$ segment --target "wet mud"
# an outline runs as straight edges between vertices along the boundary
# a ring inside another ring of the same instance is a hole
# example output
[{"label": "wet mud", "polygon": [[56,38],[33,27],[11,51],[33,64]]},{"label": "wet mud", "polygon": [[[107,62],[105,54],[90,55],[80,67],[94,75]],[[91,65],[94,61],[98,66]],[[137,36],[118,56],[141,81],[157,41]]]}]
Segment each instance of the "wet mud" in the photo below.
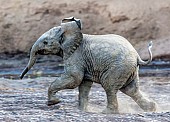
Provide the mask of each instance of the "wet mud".
[{"label": "wet mud", "polygon": [[120,122],[118,121],[127,122],[137,122],[135,121],[144,122],[152,121],[157,122],[170,122],[170,85],[169,68],[170,66],[168,61],[160,61],[162,62],[155,61],[150,65],[146,67],[141,67],[140,74],[140,88],[144,95],[155,101],[157,104],[157,112],[145,112],[139,108],[139,106],[129,97],[118,91],[118,98],[120,114],[102,114],[101,111],[105,108],[106,104],[106,95],[102,87],[98,84],[94,83],[89,96],[89,100],[88,111],[85,112],[78,109],[78,89],[66,90],[60,91],[55,95],[60,98],[61,102],[59,104],[49,107],[46,105],[47,97],[47,90],[50,83],[63,72],[63,65],[61,60],[53,56],[51,57],[45,57],[37,60],[37,62],[33,68],[23,80],[19,80],[18,76],[24,68],[28,61],[28,57],[24,57],[20,56],[19,59],[14,57],[1,58],[0,63],[0,121],[9,122],[17,121],[18,122],[40,121],[47,122],[45,121],[66,122],[90,122],[94,121],[101,122]]}]

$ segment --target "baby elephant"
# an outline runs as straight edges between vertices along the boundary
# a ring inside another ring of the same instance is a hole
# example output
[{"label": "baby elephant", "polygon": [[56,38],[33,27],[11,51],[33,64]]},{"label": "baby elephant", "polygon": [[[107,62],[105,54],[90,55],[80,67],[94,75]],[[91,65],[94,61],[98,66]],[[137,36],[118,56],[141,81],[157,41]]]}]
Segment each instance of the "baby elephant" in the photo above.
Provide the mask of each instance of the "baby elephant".
[{"label": "baby elephant", "polygon": [[131,44],[124,38],[118,35],[111,34],[107,35],[92,35],[82,34],[81,29],[81,21],[72,17],[63,19],[61,25],[53,28],[48,31],[41,36],[35,43],[32,47],[30,54],[30,59],[27,66],[24,70],[20,77],[22,79],[25,74],[29,71],[34,64],[36,60],[37,54],[43,54],[45,55],[50,54],[54,54],[62,57],[65,65],[64,68],[64,74],[63,74],[53,82],[51,84],[48,90],[48,105],[54,105],[60,102],[58,98],[54,95],[59,91],[65,89],[71,89],[79,87],[79,108],[84,111],[87,107],[87,105],[89,92],[93,82],[101,84],[105,91],[107,96],[107,106],[103,113],[118,113],[118,104],[116,95],[119,90],[129,96],[145,111],[155,111],[156,107],[155,103],[145,98],[142,94],[139,89],[139,78],[138,71],[140,65],[145,65],[151,62],[152,58],[151,48],[153,46],[150,42],[148,49],[151,58],[147,61],[143,61],[140,57],[137,52]]}]

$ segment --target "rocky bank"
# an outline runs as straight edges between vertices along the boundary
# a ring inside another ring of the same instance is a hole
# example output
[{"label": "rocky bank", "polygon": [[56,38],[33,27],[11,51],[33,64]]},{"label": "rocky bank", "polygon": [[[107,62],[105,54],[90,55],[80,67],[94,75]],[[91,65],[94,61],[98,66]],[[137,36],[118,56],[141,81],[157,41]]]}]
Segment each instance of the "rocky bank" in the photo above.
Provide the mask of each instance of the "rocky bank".
[{"label": "rocky bank", "polygon": [[154,42],[153,51],[153,56],[156,58],[170,58],[170,52],[169,48],[170,42],[170,1],[154,0],[144,0],[140,1],[132,0],[131,1],[125,0],[106,0],[102,1],[96,0],[64,0],[60,1],[56,0],[28,0],[30,1],[22,0],[1,0],[0,3],[0,53],[29,52],[30,48],[39,36],[49,29],[60,24],[61,19],[66,18],[64,17],[74,16],[81,19],[83,23],[83,32],[90,34],[104,34],[113,33],[121,35],[128,39],[132,43],[143,58],[148,58],[146,51],[148,41],[152,40]]}]

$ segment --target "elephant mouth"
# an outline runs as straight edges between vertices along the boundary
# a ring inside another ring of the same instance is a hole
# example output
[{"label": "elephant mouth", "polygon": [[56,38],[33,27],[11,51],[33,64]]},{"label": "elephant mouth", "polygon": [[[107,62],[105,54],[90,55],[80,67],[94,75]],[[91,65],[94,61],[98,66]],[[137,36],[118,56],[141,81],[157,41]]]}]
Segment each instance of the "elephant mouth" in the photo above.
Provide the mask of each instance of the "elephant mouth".
[{"label": "elephant mouth", "polygon": [[36,55],[39,54],[40,55],[44,55],[53,54],[53,51],[48,51],[44,49],[40,49],[42,50],[38,50],[36,53]]},{"label": "elephant mouth", "polygon": [[40,51],[39,49],[36,53],[37,56],[37,54],[42,55],[49,55],[49,54],[53,55],[57,55],[61,57],[63,56],[63,51],[61,49],[58,51],[51,50],[50,52],[50,50],[42,49]]},{"label": "elephant mouth", "polygon": [[47,53],[46,50],[42,49],[40,51],[39,49],[36,53],[37,56],[37,54],[44,55]]}]

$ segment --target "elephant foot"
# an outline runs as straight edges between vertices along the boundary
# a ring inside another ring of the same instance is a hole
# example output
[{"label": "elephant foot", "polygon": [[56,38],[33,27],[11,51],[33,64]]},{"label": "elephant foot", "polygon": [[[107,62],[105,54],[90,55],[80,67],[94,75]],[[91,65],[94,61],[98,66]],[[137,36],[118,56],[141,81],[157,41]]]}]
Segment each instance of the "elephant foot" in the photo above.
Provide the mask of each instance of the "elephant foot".
[{"label": "elephant foot", "polygon": [[155,112],[157,107],[156,103],[151,101],[146,105],[146,108],[145,106],[144,111],[149,112]]},{"label": "elephant foot", "polygon": [[137,101],[138,105],[146,112],[152,112],[156,111],[157,106],[155,102],[145,99],[140,99],[138,100]]},{"label": "elephant foot", "polygon": [[59,99],[55,98],[56,99],[49,100],[47,101],[47,105],[50,106],[57,104],[61,102]]},{"label": "elephant foot", "polygon": [[87,111],[87,100],[80,99],[82,100],[79,101],[79,105],[78,108],[83,111]]},{"label": "elephant foot", "polygon": [[87,106],[80,106],[79,104],[79,108],[78,106],[79,110],[83,111],[87,111]]},{"label": "elephant foot", "polygon": [[119,111],[112,108],[107,108],[103,110],[102,113],[105,114],[119,114]]}]

